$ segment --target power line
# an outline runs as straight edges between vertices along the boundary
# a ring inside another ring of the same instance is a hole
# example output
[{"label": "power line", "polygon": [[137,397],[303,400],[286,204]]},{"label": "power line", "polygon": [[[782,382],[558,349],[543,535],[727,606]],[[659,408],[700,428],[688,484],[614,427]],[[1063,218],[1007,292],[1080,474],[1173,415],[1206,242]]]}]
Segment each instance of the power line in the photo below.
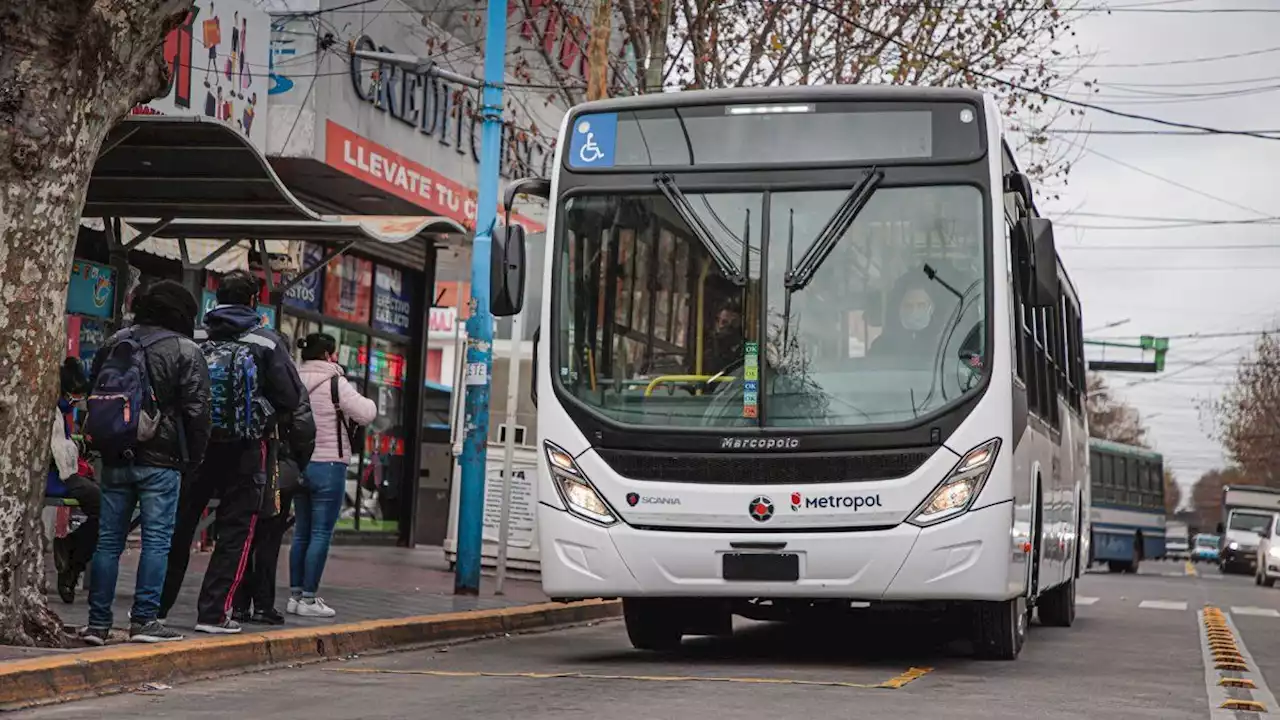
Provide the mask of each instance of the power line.
[{"label": "power line", "polygon": [[[898,38],[873,29],[845,14],[824,6],[816,0],[791,0],[807,5],[870,35],[914,54],[948,65],[1006,88],[1043,97],[1068,105],[1093,110],[1114,116],[1172,127],[1197,130],[1218,134],[1244,136],[1270,140],[1280,140],[1276,137],[1244,131],[1229,130],[1171,120],[1124,111],[1088,102],[1073,99],[1045,90],[1032,89],[969,66],[962,66],[936,54],[921,51]],[[1280,14],[1280,7],[1275,11]]]},{"label": "power line", "polygon": [[1239,203],[1207,192],[1110,156],[1090,147],[1084,146],[1084,150],[1098,157],[1149,177],[1200,196],[1246,211],[1263,218],[1269,218],[1273,215]]},{"label": "power line", "polygon": [[1196,64],[1243,58],[1272,53],[1280,52],[1280,46],[1275,46],[1248,51],[1232,53],[1214,56],[1207,56],[1159,61],[1152,61],[1129,63],[1089,63],[1089,68],[1133,68],[1162,67],[1176,65]]}]

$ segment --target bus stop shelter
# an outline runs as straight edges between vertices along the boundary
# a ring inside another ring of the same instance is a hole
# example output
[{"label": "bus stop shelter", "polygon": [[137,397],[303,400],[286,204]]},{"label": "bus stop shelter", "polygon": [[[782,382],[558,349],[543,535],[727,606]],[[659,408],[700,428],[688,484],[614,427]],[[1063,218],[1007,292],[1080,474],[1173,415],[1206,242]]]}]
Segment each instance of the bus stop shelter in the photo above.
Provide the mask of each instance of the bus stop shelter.
[{"label": "bus stop shelter", "polygon": [[[111,263],[120,279],[129,277],[129,252],[149,238],[177,240],[181,257],[184,283],[199,297],[202,271],[225,253],[247,242],[263,265],[272,305],[280,318],[285,293],[339,255],[363,243],[405,243],[419,238],[427,243],[424,273],[424,296],[429,296],[434,282],[437,243],[448,236],[470,232],[454,220],[437,216],[369,219],[324,214],[303,204],[279,178],[263,153],[230,125],[207,117],[130,116],[110,131],[95,162],[81,217],[103,219]],[[276,282],[268,259],[268,243],[274,241],[304,241],[321,246],[325,252],[318,262]],[[417,389],[404,395],[410,414],[420,426],[426,388],[424,367],[410,367],[407,380]],[[420,456],[415,447],[422,434],[411,435],[406,492],[411,507],[416,501]],[[189,255],[188,240],[215,240],[216,249],[197,260]],[[122,320],[126,292],[117,291],[112,315],[117,325]],[[425,366],[426,324],[424,311],[421,357]],[[125,241],[123,233],[125,220],[137,234]],[[412,532],[401,523],[401,539]],[[432,305],[430,297],[423,297],[424,307]]]}]

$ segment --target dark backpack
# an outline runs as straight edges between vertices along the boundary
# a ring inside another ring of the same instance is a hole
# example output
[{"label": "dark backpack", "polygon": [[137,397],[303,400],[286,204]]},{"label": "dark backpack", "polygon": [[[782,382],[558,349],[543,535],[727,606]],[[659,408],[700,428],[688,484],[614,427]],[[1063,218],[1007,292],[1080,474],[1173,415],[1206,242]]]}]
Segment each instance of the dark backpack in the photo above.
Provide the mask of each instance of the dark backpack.
[{"label": "dark backpack", "polygon": [[239,338],[204,340],[200,345],[208,367],[210,380],[211,441],[221,443],[262,439],[266,435],[272,411],[262,392],[262,381],[252,349]]},{"label": "dark backpack", "polygon": [[87,444],[105,456],[133,460],[140,446],[154,438],[160,423],[161,415],[149,376],[145,350],[159,341],[179,335],[169,331],[158,331],[139,341],[132,329],[123,332],[110,348],[86,401],[86,416],[83,427]]}]

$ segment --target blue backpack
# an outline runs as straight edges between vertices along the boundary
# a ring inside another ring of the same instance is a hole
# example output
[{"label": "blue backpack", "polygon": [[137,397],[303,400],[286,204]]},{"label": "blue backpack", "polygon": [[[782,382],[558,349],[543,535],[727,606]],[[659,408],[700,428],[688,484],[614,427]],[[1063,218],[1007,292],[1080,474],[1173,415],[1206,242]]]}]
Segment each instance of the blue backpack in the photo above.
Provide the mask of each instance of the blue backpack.
[{"label": "blue backpack", "polygon": [[220,443],[257,440],[266,436],[273,410],[263,394],[262,382],[253,353],[242,337],[231,339],[208,339],[199,343],[206,360],[210,378],[211,442]]},{"label": "blue backpack", "polygon": [[140,446],[154,438],[160,423],[161,415],[148,372],[145,350],[159,341],[179,335],[168,331],[158,331],[140,340],[135,337],[133,329],[124,331],[108,352],[86,402],[84,429],[86,443],[105,456],[133,460]]}]

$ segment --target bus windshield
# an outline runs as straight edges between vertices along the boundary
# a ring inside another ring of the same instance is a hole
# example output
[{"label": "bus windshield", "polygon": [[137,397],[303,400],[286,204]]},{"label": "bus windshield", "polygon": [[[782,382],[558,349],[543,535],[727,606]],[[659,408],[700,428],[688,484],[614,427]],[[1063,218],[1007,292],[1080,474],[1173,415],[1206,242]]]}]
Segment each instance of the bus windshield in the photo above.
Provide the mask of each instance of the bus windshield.
[{"label": "bus windshield", "polygon": [[1273,516],[1268,514],[1263,514],[1244,512],[1232,512],[1230,518],[1229,525],[1229,529],[1233,530],[1256,533],[1262,532],[1268,528],[1271,522]]},{"label": "bus windshield", "polygon": [[569,394],[618,422],[652,426],[774,427],[865,426],[906,422],[951,403],[976,387],[984,369],[985,269],[982,192],[969,185],[879,188],[826,255],[818,253],[805,282],[790,282],[796,269],[850,193],[850,188],[727,193],[683,193],[705,236],[701,241],[665,193],[583,194],[567,198],[560,216],[557,307],[558,381]]}]

